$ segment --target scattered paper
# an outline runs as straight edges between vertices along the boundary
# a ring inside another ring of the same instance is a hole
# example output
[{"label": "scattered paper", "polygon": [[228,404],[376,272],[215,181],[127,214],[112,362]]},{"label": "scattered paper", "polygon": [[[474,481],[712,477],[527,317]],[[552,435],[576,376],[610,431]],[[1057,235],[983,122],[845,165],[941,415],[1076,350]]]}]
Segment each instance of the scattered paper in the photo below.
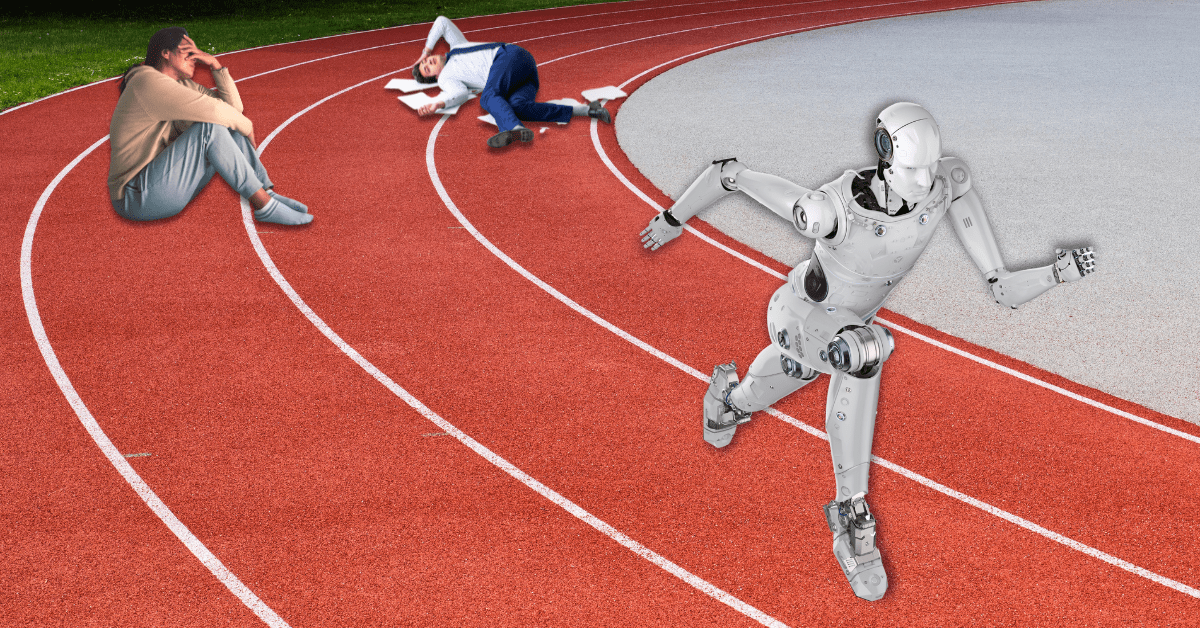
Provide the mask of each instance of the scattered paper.
[{"label": "scattered paper", "polygon": [[390,81],[385,85],[385,89],[398,90],[408,93],[428,89],[438,85],[435,83],[422,83],[413,79],[405,79],[397,78]]},{"label": "scattered paper", "polygon": [[605,87],[586,90],[582,92],[582,95],[588,102],[601,99],[612,100],[625,97],[627,94],[615,86],[609,86]]},{"label": "scattered paper", "polygon": [[[417,110],[424,105],[440,101],[442,94],[440,93],[436,96],[432,97],[424,92],[418,92],[410,95],[397,97],[399,100],[414,110]],[[456,113],[461,105],[449,108],[438,109],[435,113],[442,114],[452,114]],[[474,98],[474,95],[469,95],[467,100]]]},{"label": "scattered paper", "polygon": [[478,119],[488,124],[498,127],[496,122],[492,115],[486,114],[478,117]]},{"label": "scattered paper", "polygon": [[542,127],[539,132],[541,133],[545,133],[547,131],[547,127]]}]

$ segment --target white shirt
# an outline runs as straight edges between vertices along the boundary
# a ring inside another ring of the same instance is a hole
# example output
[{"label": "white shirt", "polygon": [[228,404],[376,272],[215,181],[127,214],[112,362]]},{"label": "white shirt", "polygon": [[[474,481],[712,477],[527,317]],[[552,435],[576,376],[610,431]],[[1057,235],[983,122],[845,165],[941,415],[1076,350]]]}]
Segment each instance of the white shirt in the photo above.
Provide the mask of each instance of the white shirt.
[{"label": "white shirt", "polygon": [[[452,108],[466,101],[470,90],[483,90],[493,62],[499,47],[452,56],[447,62],[438,76],[438,84],[442,92],[438,99],[443,100],[446,108]],[[445,39],[452,49],[477,45],[485,42],[469,42],[458,28],[447,17],[439,16],[434,22],[426,41],[425,49],[432,50],[439,39]]]}]

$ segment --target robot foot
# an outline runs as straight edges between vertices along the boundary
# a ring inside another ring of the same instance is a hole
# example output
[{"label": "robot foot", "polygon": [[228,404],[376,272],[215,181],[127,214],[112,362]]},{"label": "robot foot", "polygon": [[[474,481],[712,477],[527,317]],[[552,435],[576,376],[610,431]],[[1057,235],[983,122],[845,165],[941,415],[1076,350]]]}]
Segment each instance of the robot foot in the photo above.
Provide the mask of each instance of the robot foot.
[{"label": "robot foot", "polygon": [[833,551],[835,558],[847,578],[854,593],[866,601],[876,601],[882,598],[887,589],[887,578],[879,551],[875,544],[876,521],[870,513],[864,498],[861,494],[843,502],[832,501],[824,507],[827,523],[833,535]]},{"label": "robot foot", "polygon": [[735,433],[737,425],[750,420],[750,413],[737,409],[728,403],[729,392],[738,385],[735,362],[716,366],[707,391],[704,398],[703,429],[704,440],[715,447],[720,448],[729,444]]}]

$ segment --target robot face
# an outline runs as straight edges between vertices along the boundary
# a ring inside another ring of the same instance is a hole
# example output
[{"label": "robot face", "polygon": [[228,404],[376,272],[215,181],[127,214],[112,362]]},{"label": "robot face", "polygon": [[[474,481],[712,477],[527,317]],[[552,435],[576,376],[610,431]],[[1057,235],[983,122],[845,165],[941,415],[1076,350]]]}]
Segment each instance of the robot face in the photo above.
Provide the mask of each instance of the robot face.
[{"label": "robot face", "polygon": [[[881,130],[886,130],[891,150],[890,163],[884,174],[886,182],[894,191],[911,204],[915,204],[925,199],[931,191],[940,153],[940,133],[937,124],[923,107],[910,103],[898,103],[886,109],[880,114],[878,124]],[[880,139],[876,137],[877,150],[881,150],[879,145]]]},{"label": "robot face", "polygon": [[885,171],[884,177],[891,189],[912,206],[926,199],[931,191],[937,164],[936,160],[932,164],[916,167],[907,167],[894,164]]}]

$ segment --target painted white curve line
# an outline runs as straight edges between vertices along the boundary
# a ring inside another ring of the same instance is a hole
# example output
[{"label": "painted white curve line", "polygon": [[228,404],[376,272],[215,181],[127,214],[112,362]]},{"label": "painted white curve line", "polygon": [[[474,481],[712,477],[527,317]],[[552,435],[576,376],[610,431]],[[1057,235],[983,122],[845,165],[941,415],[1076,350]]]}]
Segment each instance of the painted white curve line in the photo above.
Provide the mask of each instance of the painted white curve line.
[{"label": "painted white curve line", "polygon": [[1085,404],[1111,413],[1154,429],[1159,430],[1192,442],[1200,444],[1200,437],[1174,429],[1122,410],[1118,409],[1039,379],[936,340],[898,324],[876,316],[876,320],[888,326],[939,348],[980,364],[1000,371],[1019,379],[1065,396]]},{"label": "painted white curve line", "polygon": [[[622,533],[565,497],[540,482],[466,434],[426,406],[348,344],[313,311],[294,289],[278,269],[258,236],[248,202],[243,198],[241,204],[243,223],[254,249],[271,277],[297,308],[322,334],[370,375],[408,405],[479,455],[540,495],[646,560],[658,566],[704,593],[765,625],[775,628],[787,628],[785,625],[693,574]],[[288,123],[320,104],[342,93],[376,79],[370,79],[328,97],[292,117]],[[436,125],[427,150],[427,161],[432,161],[433,139],[445,120],[444,116]],[[260,156],[270,141],[284,126],[280,126],[258,149]],[[435,180],[439,193],[445,195],[440,182]],[[687,365],[678,364],[681,369]]]},{"label": "painted white curve line", "polygon": [[[463,31],[465,33],[485,32],[491,30],[573,19],[578,19],[624,13],[733,2],[741,0],[712,0],[707,2],[690,3],[585,14],[476,29]],[[283,42],[224,52],[214,55],[219,57],[275,47],[371,33],[430,24],[430,22],[422,22],[332,35],[288,42]],[[116,76],[77,86],[2,110],[0,116],[72,92],[117,80],[122,77]],[[365,48],[278,68],[244,78],[239,80],[244,80],[326,59],[389,46],[424,42],[425,38]],[[548,9],[533,9],[527,10],[461,18],[456,18],[464,21],[533,12]],[[625,2],[611,4],[631,4],[649,0],[629,0]],[[549,10],[570,8],[574,7],[555,7]]]},{"label": "painted white curve line", "polygon": [[[1065,546],[1192,597],[1200,598],[1199,590],[1133,564],[1047,529],[1023,518],[966,495],[889,461],[872,455],[872,461],[920,484],[996,516]],[[481,234],[461,213],[441,184],[433,160],[433,147],[438,133],[449,116],[444,114],[431,134],[426,154],[430,178],[447,208],[477,241],[518,273],[567,306],[636,346],[702,381],[708,382],[707,376],[610,323],[550,286],[513,260]],[[598,154],[618,179],[643,200],[662,211],[661,207],[630,182],[612,163],[598,141],[597,120],[591,120],[591,137]],[[824,432],[773,408],[769,408],[765,411],[779,419],[823,440],[829,440]],[[718,243],[691,229],[696,235],[743,260],[780,278],[786,277]],[[586,53],[630,42],[623,42],[553,59],[549,63]],[[779,34],[787,34],[855,22],[839,22],[822,26],[786,31]],[[656,67],[668,64],[701,53],[692,53]],[[751,41],[780,35],[774,34],[742,41]],[[724,48],[735,44],[727,44],[710,49]],[[896,17],[912,13],[883,16]]]},{"label": "painted white curve line", "polygon": [[39,349],[57,385],[90,436],[108,460],[149,508],[207,569],[262,621],[273,628],[288,628],[288,624],[242,583],[173,513],[145,482],[107,436],[78,394],[58,360],[49,340],[41,320],[32,283],[32,249],[34,234],[45,204],[60,183],[83,159],[109,139],[105,136],[79,155],[63,169],[43,192],[30,216],[22,243],[20,265],[22,294],[28,321]]},{"label": "painted white curve line", "polygon": [[[964,494],[908,469],[872,454],[872,461],[924,486],[1010,522],[1055,542],[1192,597],[1200,598],[1199,590],[1133,564],[1047,529],[1035,523]],[[447,208],[473,237],[512,269],[567,306],[636,346],[706,383],[709,379],[704,374],[642,341],[595,314],[547,284],[513,260],[481,234],[461,213],[445,191],[437,175],[432,158],[433,143],[440,128],[448,116],[443,116],[431,135],[427,156],[430,177]],[[824,432],[773,408],[767,408],[765,412],[809,434],[826,441],[828,437]],[[598,122],[593,120],[591,124],[594,130]]]},{"label": "painted white curve line", "polygon": [[[877,316],[876,320],[903,333],[981,364],[1001,371],[1028,382],[1097,408],[1157,430],[1200,444],[1200,437],[1175,429],[1097,401],[951,346]],[[657,69],[691,57],[763,39],[857,22],[838,22],[825,25],[808,27],[740,40],[693,53],[659,64],[627,80],[618,86],[622,90],[631,82]],[[599,142],[597,126],[594,122],[591,126],[591,134],[593,145],[598,155],[611,172],[625,187],[659,213],[665,209],[626,177],[613,163]],[[683,229],[709,244],[776,278],[786,280],[787,276],[713,239],[685,223]],[[990,6],[1020,2],[1025,0],[1014,0],[1010,2],[1000,2],[982,6]],[[883,16],[885,18],[906,16],[914,13]]]},{"label": "painted white curve line", "polygon": [[[426,155],[427,168],[431,181],[447,208],[474,238],[511,268],[577,312],[662,360],[701,380],[707,379],[703,374],[616,327],[568,298],[539,279],[507,256],[486,238],[463,216],[446,191],[437,174],[434,158],[434,149],[439,131],[449,116],[444,114],[432,131],[427,144]],[[670,573],[691,586],[765,626],[782,627],[786,625],[753,607],[608,526],[603,528],[573,511],[575,515],[645,559]],[[567,503],[571,503],[557,494],[552,493]]]}]

